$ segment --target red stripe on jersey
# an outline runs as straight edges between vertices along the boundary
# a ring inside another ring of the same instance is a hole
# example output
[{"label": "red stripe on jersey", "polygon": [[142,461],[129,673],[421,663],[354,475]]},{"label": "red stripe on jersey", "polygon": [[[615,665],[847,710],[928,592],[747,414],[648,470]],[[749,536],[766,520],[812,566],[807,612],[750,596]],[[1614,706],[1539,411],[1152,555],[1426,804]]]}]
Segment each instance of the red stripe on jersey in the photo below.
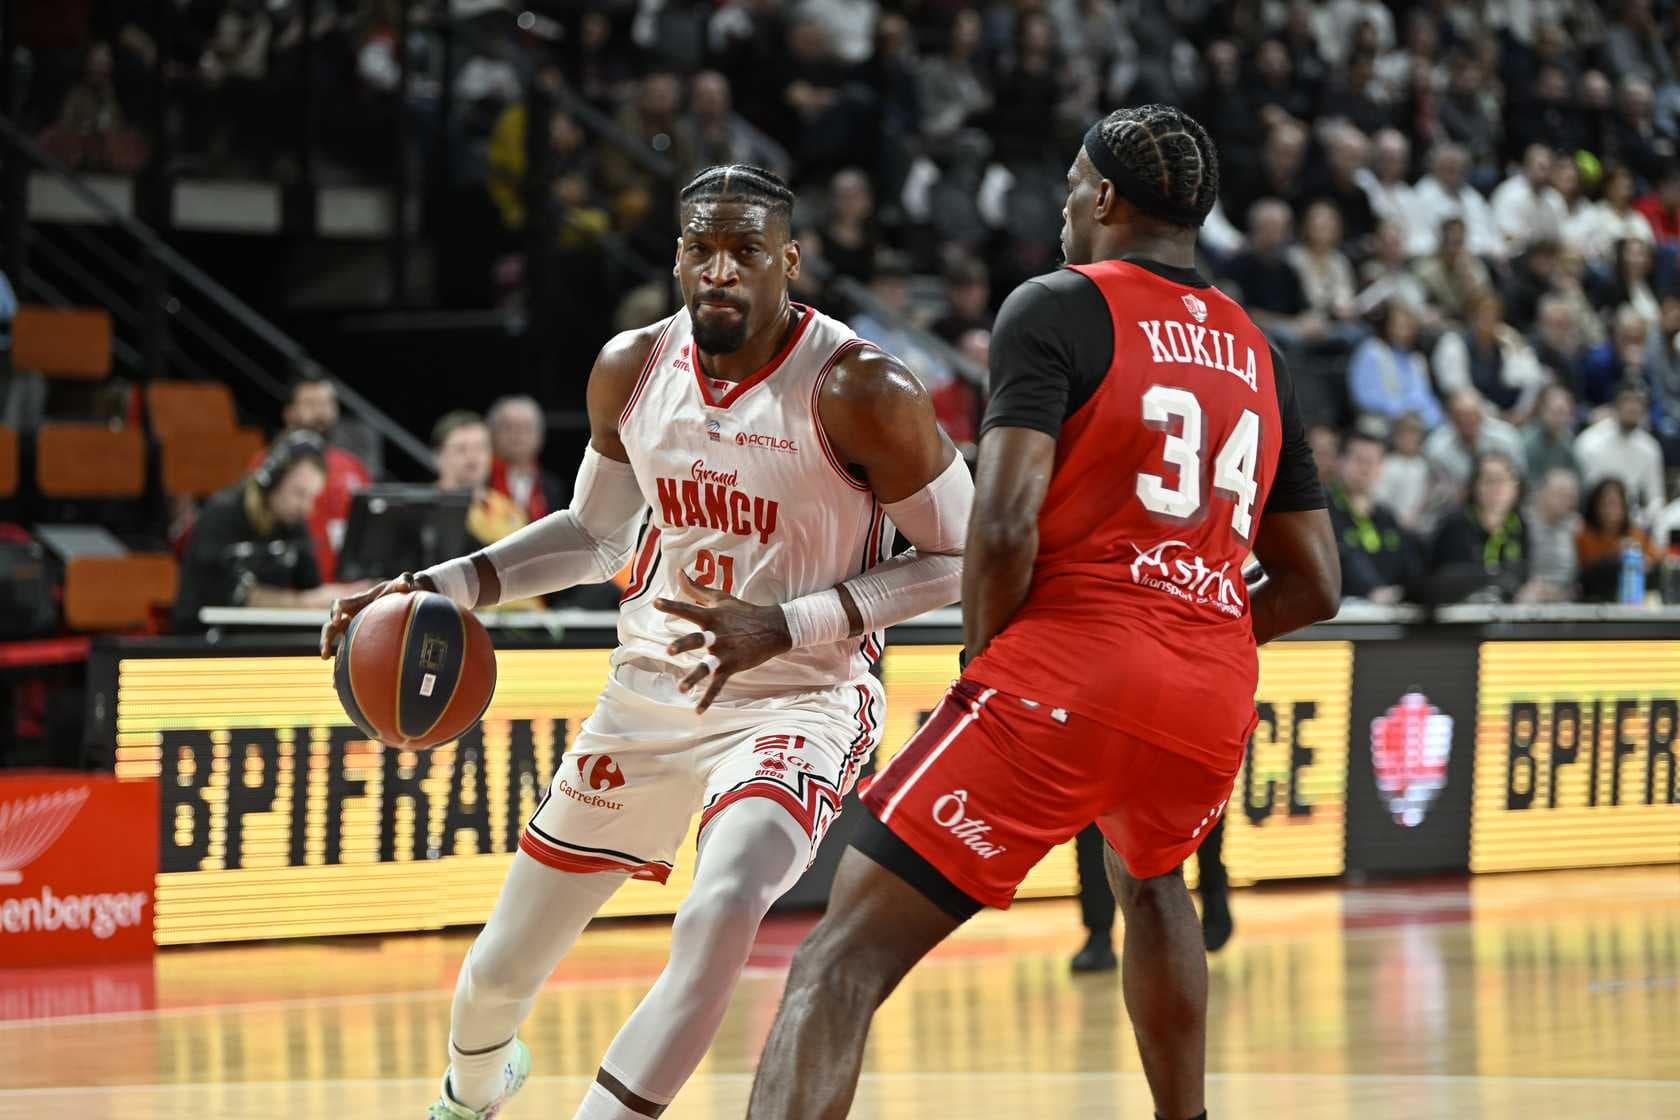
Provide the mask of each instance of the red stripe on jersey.
[{"label": "red stripe on jersey", "polygon": [[687,351],[703,403],[709,406],[727,409],[743,395],[773,375],[803,337],[814,320],[814,312],[810,307],[793,302],[792,307],[801,312],[800,319],[793,332],[776,354],[765,365],[735,384],[719,399],[713,400],[710,381],[703,370],[692,342],[688,344]]},{"label": "red stripe on jersey", "polygon": [[666,883],[672,867],[652,861],[643,862],[621,861],[606,857],[572,852],[553,847],[527,831],[521,834],[520,851],[545,865],[559,870],[577,873],[628,872],[632,878],[651,881],[662,884]]},{"label": "red stripe on jersey", "polygon": [[[872,517],[870,529],[867,535],[864,556],[860,570],[867,571],[882,562],[881,554],[884,549],[884,530],[885,514],[884,509],[878,502],[872,505]],[[878,659],[883,651],[877,632],[872,632],[865,635],[861,648],[863,655],[872,662]]]},{"label": "red stripe on jersey", "polygon": [[667,321],[639,375],[636,385],[619,418],[620,428],[625,424],[643,392],[662,353],[674,319]]},{"label": "red stripe on jersey", "polygon": [[841,344],[830,357],[815,380],[811,398],[813,425],[825,457],[833,469],[848,486],[857,491],[869,492],[868,485],[858,480],[848,472],[829,442],[820,416],[820,396],[828,376],[845,356],[872,345],[866,339],[851,339]]},{"label": "red stripe on jersey", "polygon": [[644,591],[659,551],[660,528],[650,526],[637,559],[632,581],[621,597],[621,602],[628,601]]}]

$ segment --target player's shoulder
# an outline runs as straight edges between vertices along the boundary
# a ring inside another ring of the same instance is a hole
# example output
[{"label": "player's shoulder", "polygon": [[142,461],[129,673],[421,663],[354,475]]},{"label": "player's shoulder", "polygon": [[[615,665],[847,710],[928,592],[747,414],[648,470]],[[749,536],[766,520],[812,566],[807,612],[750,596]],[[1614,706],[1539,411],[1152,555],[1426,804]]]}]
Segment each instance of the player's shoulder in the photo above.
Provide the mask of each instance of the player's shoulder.
[{"label": "player's shoulder", "polygon": [[615,379],[623,377],[635,381],[677,316],[673,315],[646,326],[621,332],[613,336],[599,351],[594,368],[596,374]]},{"label": "player's shoulder", "polygon": [[1047,326],[1066,321],[1068,315],[1108,317],[1107,299],[1095,280],[1075,268],[1062,268],[1055,271],[1034,276],[1019,283],[1003,302],[998,313],[994,333],[1038,325]]},{"label": "player's shoulder", "polygon": [[901,359],[873,345],[853,346],[837,360],[821,387],[820,404],[825,418],[865,419],[925,397],[927,392],[919,379]]}]

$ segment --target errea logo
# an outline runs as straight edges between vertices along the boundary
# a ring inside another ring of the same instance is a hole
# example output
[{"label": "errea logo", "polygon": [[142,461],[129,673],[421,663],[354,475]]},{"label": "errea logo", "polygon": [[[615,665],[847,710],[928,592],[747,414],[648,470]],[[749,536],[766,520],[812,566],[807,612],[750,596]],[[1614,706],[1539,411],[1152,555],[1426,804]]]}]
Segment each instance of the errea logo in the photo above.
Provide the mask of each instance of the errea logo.
[{"label": "errea logo", "polygon": [[799,450],[796,440],[759,433],[743,433],[736,433],[735,442],[737,446],[760,448],[791,454],[797,454]]},{"label": "errea logo", "polygon": [[1204,300],[1193,294],[1187,293],[1182,296],[1182,300],[1188,312],[1197,323],[1203,323],[1207,320],[1208,308]]}]

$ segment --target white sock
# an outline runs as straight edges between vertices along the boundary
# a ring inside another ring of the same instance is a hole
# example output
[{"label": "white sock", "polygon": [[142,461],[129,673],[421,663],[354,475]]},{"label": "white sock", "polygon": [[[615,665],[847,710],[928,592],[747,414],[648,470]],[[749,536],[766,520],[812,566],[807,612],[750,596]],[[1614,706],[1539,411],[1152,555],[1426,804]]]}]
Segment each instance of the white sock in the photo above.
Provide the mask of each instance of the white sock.
[{"label": "white sock", "polygon": [[[601,1064],[631,1092],[653,1103],[670,1102],[695,1070],[718,1031],[762,918],[769,906],[796,882],[809,862],[810,839],[784,808],[764,798],[750,797],[731,805],[710,822],[704,834],[692,889],[673,922],[671,955],[665,969],[613,1041]],[[594,1084],[574,1120],[646,1120]]]},{"label": "white sock", "polygon": [[505,1063],[511,1058],[513,1038],[558,961],[592,917],[628,877],[622,873],[573,874],[550,868],[517,851],[491,916],[463,962],[453,1002],[450,1041],[450,1094],[459,1105],[482,1111],[503,1091]]}]

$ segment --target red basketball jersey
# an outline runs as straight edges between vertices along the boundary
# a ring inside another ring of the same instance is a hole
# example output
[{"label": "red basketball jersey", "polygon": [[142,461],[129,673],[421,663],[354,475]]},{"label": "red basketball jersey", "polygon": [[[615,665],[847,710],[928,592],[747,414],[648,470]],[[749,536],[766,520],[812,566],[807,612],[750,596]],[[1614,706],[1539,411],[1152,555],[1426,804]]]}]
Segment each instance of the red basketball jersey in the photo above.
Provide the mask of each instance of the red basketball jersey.
[{"label": "red basketball jersey", "polygon": [[1253,727],[1258,664],[1243,571],[1277,468],[1283,433],[1269,342],[1240,306],[1212,287],[1190,287],[1124,261],[1105,261],[1076,269],[1097,285],[1108,304],[1114,332],[1113,361],[1097,391],[1062,424],[1052,478],[1038,519],[1039,547],[1028,601],[965,674],[974,680],[1144,736],[1165,748],[1233,767]]}]

